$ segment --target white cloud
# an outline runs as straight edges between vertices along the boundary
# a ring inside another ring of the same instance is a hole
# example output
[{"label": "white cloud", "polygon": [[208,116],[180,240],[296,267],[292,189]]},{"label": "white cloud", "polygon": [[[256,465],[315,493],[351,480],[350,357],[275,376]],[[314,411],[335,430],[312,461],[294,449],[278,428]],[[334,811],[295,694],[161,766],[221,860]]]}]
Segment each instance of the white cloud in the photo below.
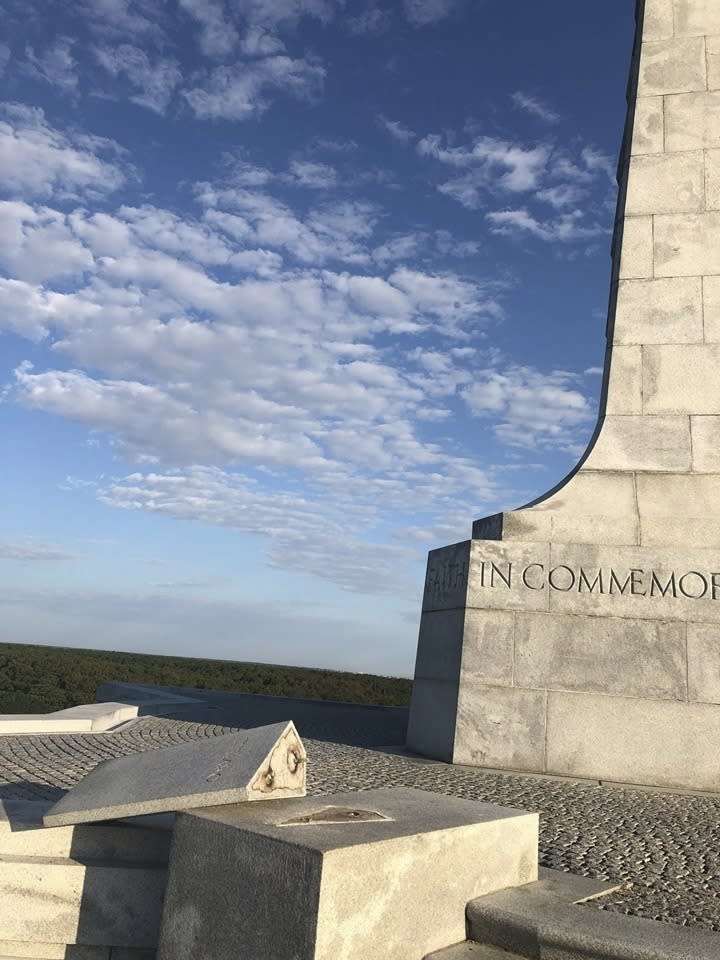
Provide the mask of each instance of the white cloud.
[{"label": "white cloud", "polygon": [[62,36],[57,38],[53,44],[37,55],[33,47],[27,47],[25,69],[32,74],[43,79],[50,84],[70,93],[76,89],[79,81],[77,63],[72,54],[72,49],[75,42],[72,38]]},{"label": "white cloud", "polygon": [[610,228],[603,224],[588,221],[585,212],[581,210],[575,210],[565,213],[554,219],[542,222],[537,220],[525,208],[486,213],[486,219],[490,225],[491,233],[517,237],[528,234],[547,242],[558,242],[569,243],[610,234]]},{"label": "white cloud", "polygon": [[155,0],[79,0],[78,6],[90,27],[99,34],[111,37],[125,36],[149,38],[159,42],[163,42],[163,33],[157,21],[161,11]]},{"label": "white cloud", "polygon": [[43,339],[48,334],[48,323],[52,310],[50,303],[52,295],[34,285],[12,279],[0,278],[0,330],[9,330],[36,342]]},{"label": "white cloud", "polygon": [[390,134],[392,138],[401,142],[407,142],[416,138],[416,134],[411,129],[404,125],[399,121],[389,119],[383,115],[379,115],[377,119],[379,124]]},{"label": "white cloud", "polygon": [[539,98],[524,93],[520,91],[516,91],[511,96],[514,105],[549,124],[554,124],[559,122],[560,118],[559,114],[553,110]]},{"label": "white cloud", "polygon": [[530,447],[548,446],[574,451],[594,416],[594,410],[589,400],[577,388],[578,376],[565,371],[553,371],[547,375],[529,366],[512,366],[505,370],[491,368],[474,373],[474,382],[462,391],[463,397],[473,415],[499,420],[493,429],[501,441],[511,446]]},{"label": "white cloud", "polygon": [[75,556],[52,544],[41,543],[27,538],[16,540],[5,538],[0,538],[0,560],[15,560],[24,562],[31,561],[61,561],[75,559]]},{"label": "white cloud", "polygon": [[110,162],[102,158],[103,153],[119,154],[120,148],[114,141],[63,134],[47,124],[42,110],[17,104],[0,104],[0,115],[6,118],[0,121],[0,185],[11,192],[45,196],[58,192],[72,196],[84,194],[95,197],[117,189],[126,182],[126,173],[117,162]]},{"label": "white cloud", "polygon": [[125,76],[133,88],[138,91],[129,98],[132,102],[161,114],[166,111],[174,91],[181,81],[182,77],[177,62],[169,58],[160,58],[152,63],[145,51],[135,45],[122,44],[116,47],[103,46],[95,48],[95,55],[99,63],[114,77]]},{"label": "white cloud", "polygon": [[458,0],[403,0],[404,11],[407,18],[413,25],[422,26],[435,23],[449,15],[458,5]]},{"label": "white cloud", "polygon": [[301,18],[305,16],[313,17],[323,22],[329,22],[343,5],[343,0],[234,0],[234,7],[244,18],[250,26],[262,26],[273,29],[280,25],[291,26]]},{"label": "white cloud", "polygon": [[427,243],[427,235],[422,233],[412,233],[393,237],[377,247],[372,252],[372,256],[375,261],[382,266],[394,261],[403,261],[417,256],[419,252]]},{"label": "white cloud", "polygon": [[475,209],[482,204],[484,192],[496,189],[513,193],[528,192],[537,188],[546,170],[551,153],[551,147],[542,144],[527,148],[510,142],[488,137],[477,138],[470,148],[464,147],[444,146],[440,136],[434,134],[424,137],[418,144],[418,153],[434,158],[450,166],[467,170],[464,174],[439,185],[438,189],[457,200],[469,209]]},{"label": "white cloud", "polygon": [[18,279],[33,282],[43,282],[49,279],[76,276],[91,268],[94,262],[93,257],[89,250],[75,238],[63,214],[45,207],[34,208],[25,203],[12,201],[0,201],[0,263]]},{"label": "white cloud", "polygon": [[207,55],[213,57],[223,57],[231,53],[238,41],[238,33],[230,20],[226,17],[223,4],[218,0],[179,0],[179,6],[198,22],[201,28],[199,40],[202,51]]},{"label": "white cloud", "polygon": [[246,62],[238,62],[231,66],[219,66],[213,70],[204,84],[184,92],[184,96],[197,117],[203,119],[221,118],[235,120],[243,120],[270,107],[271,95],[280,92],[302,99],[311,99],[318,95],[322,87],[326,71],[319,63],[308,59],[293,59],[287,56],[277,55]]},{"label": "white cloud", "polygon": [[391,21],[391,15],[389,10],[374,6],[356,15],[344,18],[344,25],[349,32],[358,35],[364,35],[379,34],[384,32],[390,27]]},{"label": "white cloud", "polygon": [[290,164],[288,180],[295,185],[312,189],[331,189],[337,185],[338,177],[335,168],[325,163],[310,161],[293,160]]}]

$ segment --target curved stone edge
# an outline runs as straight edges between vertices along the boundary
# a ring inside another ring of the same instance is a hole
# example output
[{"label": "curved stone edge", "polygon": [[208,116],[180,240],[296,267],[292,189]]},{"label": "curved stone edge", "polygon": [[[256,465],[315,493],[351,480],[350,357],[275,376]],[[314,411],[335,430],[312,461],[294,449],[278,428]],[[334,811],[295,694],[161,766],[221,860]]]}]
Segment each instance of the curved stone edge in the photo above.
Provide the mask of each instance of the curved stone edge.
[{"label": "curved stone edge", "polygon": [[607,884],[588,896],[582,893],[589,881],[569,874],[543,869],[537,882],[477,899],[468,904],[467,915],[469,935],[473,940],[494,945],[526,957],[538,956],[537,951],[556,957],[592,956],[598,960],[716,960],[720,954],[720,935],[704,930],[695,930],[647,919],[621,915],[578,905],[618,889]]}]

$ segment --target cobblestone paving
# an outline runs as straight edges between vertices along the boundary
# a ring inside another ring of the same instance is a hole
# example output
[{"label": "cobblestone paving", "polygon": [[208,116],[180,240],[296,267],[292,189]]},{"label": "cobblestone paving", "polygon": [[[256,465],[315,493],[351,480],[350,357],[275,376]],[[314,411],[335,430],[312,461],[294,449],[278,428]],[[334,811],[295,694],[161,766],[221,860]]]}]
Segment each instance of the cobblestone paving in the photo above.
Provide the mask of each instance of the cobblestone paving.
[{"label": "cobblestone paving", "polygon": [[[720,931],[720,798],[659,793],[523,776],[488,773],[473,769],[426,762],[356,746],[319,741],[303,736],[308,752],[308,789],[311,794],[386,786],[407,786],[536,811],[541,815],[540,857],[542,865],[624,885],[622,889],[599,903],[603,909]],[[0,798],[57,799],[100,760],[232,732],[237,728],[183,722],[161,718],[145,718],[116,733],[0,737]]]}]

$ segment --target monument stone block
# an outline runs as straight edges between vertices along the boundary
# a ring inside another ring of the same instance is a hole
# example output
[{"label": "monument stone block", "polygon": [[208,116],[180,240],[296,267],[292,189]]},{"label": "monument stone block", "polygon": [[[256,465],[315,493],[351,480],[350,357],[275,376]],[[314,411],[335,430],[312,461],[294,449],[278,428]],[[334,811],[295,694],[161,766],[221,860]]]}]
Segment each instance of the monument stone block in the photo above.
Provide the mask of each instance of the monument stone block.
[{"label": "monument stone block", "polygon": [[465,938],[465,907],[469,900],[496,890],[537,880],[538,815],[442,795],[404,788],[209,808],[180,814],[176,823],[157,960],[326,960],[417,960],[434,950]]},{"label": "monument stone block", "polygon": [[[627,125],[618,174],[621,189],[613,244],[608,339],[599,423],[578,468],[548,493],[524,507],[474,522],[472,540],[432,552],[431,557],[462,557],[467,589],[459,583],[441,596],[453,666],[438,682],[424,665],[411,705],[408,747],[456,763],[671,787],[720,791],[720,457],[720,11],[718,0],[638,0]],[[433,601],[423,607],[417,664],[429,664],[422,648],[429,631],[425,620],[441,607]],[[439,619],[431,629],[434,657],[440,657],[442,630]],[[443,699],[434,705],[430,685],[442,682]],[[435,588],[430,562],[425,596]]]},{"label": "monument stone block", "polygon": [[306,779],[306,752],[292,722],[266,726],[182,745],[155,750],[101,762],[45,814],[44,823],[49,826],[89,822],[180,810],[199,806],[300,796],[304,796]]},{"label": "monument stone block", "polygon": [[[638,101],[635,127],[633,135],[631,151],[633,155],[658,154],[663,153],[664,135],[663,97],[647,97]],[[688,150],[701,148],[702,143],[684,148]]]}]

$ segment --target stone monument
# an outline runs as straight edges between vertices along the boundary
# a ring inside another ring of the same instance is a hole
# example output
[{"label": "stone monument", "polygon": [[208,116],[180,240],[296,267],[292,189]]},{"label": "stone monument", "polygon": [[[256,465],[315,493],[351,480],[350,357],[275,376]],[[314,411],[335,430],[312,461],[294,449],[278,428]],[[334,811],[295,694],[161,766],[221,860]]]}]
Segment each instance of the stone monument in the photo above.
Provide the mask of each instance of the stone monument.
[{"label": "stone monument", "polygon": [[552,491],[523,508],[476,521],[469,541],[432,551],[429,556],[408,735],[411,750],[448,761],[476,766],[698,790],[720,790],[720,6],[720,0],[639,0],[629,94],[629,111],[619,168],[620,194],[613,246],[611,293],[601,411],[595,434],[579,466]]}]

